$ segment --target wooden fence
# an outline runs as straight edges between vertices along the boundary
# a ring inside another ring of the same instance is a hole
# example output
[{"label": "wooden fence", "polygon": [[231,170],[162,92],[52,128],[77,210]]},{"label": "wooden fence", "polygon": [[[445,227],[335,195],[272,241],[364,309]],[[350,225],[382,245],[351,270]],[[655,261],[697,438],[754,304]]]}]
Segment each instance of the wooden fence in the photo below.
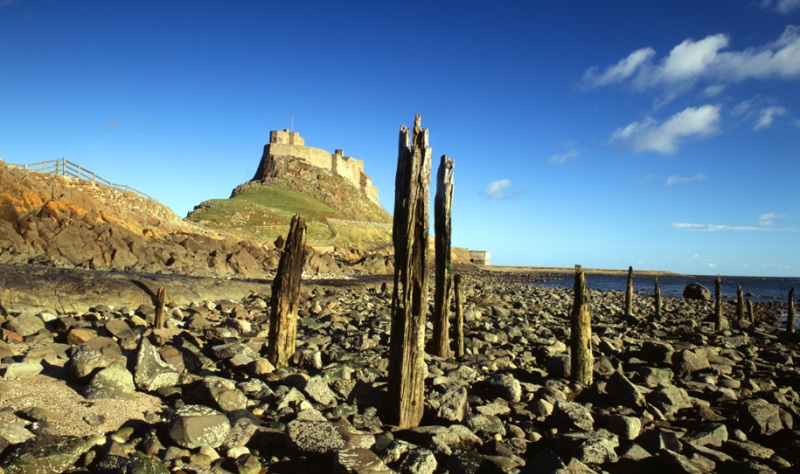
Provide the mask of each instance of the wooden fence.
[{"label": "wooden fence", "polygon": [[15,164],[18,168],[40,172],[64,176],[77,178],[106,186],[112,189],[134,193],[139,196],[148,199],[152,199],[150,196],[126,185],[122,185],[111,182],[84,168],[64,158],[53,160],[48,160],[36,163],[28,164]]}]

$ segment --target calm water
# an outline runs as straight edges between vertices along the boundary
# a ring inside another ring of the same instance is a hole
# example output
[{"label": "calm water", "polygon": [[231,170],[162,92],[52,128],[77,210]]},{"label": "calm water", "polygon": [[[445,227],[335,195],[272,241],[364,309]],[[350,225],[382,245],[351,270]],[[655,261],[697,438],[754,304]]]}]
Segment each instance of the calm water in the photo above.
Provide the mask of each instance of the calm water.
[{"label": "calm water", "polygon": [[[795,287],[795,298],[800,297],[800,278],[750,277],[722,276],[722,294],[723,300],[735,300],[737,286],[741,285],[745,298],[755,302],[787,302],[789,290]],[[702,276],[662,276],[658,279],[661,292],[663,297],[682,297],[683,290],[690,283],[697,282],[709,289],[713,298],[716,276],[700,275]],[[600,276],[586,275],[587,287],[592,289],[626,291],[627,276]],[[635,290],[639,295],[652,296],[654,287],[654,277],[637,276],[634,270],[633,282]],[[565,275],[561,277],[552,277],[546,282],[536,282],[535,285],[560,288],[571,288],[574,283],[574,275]]]}]

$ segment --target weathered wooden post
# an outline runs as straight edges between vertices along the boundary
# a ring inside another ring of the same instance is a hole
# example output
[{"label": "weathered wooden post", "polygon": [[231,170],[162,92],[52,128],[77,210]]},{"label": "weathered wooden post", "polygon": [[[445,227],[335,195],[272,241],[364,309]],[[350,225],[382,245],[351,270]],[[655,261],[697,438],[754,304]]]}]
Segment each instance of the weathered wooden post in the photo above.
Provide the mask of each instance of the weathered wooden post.
[{"label": "weathered wooden post", "polygon": [[424,410],[424,378],[426,370],[424,359],[424,344],[426,313],[428,305],[428,278],[427,274],[428,248],[428,207],[431,161],[431,149],[428,145],[428,130],[420,127],[420,114],[416,114],[413,136],[405,125],[400,130],[393,227],[395,262],[389,361],[388,410],[386,418],[403,429],[419,426]]},{"label": "weathered wooden post", "polygon": [[456,355],[458,357],[462,357],[465,355],[464,332],[464,327],[463,300],[461,286],[462,279],[461,275],[456,274],[454,278],[455,307],[456,317],[456,333],[455,337]]},{"label": "weathered wooden post", "polygon": [[156,301],[155,314],[155,318],[154,323],[155,329],[163,329],[164,322],[163,319],[164,312],[166,299],[166,290],[164,287],[160,287],[157,293]]},{"label": "weathered wooden post", "polygon": [[789,333],[794,333],[796,328],[795,323],[795,305],[794,288],[792,287],[789,292],[788,300],[787,315],[787,324],[786,328]]},{"label": "weathered wooden post", "polygon": [[714,312],[715,330],[720,331],[727,328],[727,322],[723,312],[722,304],[721,289],[722,284],[720,275],[718,275],[715,281],[715,314]]},{"label": "weathered wooden post", "polygon": [[451,357],[449,320],[453,272],[451,257],[451,217],[453,193],[454,189],[453,174],[454,160],[442,155],[437,175],[437,190],[435,198],[434,218],[435,224],[435,281],[433,327],[433,351],[435,355],[445,358]]},{"label": "weathered wooden post", "polygon": [[755,317],[753,305],[751,300],[746,300],[747,312],[749,317],[749,321],[752,323],[755,322]]},{"label": "weathered wooden post", "polygon": [[632,316],[633,283],[633,273],[632,266],[629,266],[627,278],[626,292],[625,299],[625,316]]},{"label": "weathered wooden post", "polygon": [[302,274],[302,270],[307,227],[304,219],[299,215],[294,215],[291,221],[289,232],[280,258],[277,272],[272,287],[270,323],[268,338],[268,359],[276,368],[288,366],[289,362],[294,354],[296,346],[297,315]]},{"label": "weathered wooden post", "polygon": [[574,288],[574,303],[571,318],[571,375],[573,380],[587,386],[592,384],[593,378],[593,358],[591,340],[591,317],[589,309],[588,296],[584,273],[576,270]]},{"label": "weathered wooden post", "polygon": [[736,315],[737,323],[741,323],[744,319],[744,299],[742,290],[741,285],[737,285],[737,294]]},{"label": "weathered wooden post", "polygon": [[655,279],[654,290],[654,296],[655,316],[660,319],[662,315],[662,305],[661,294],[658,282],[658,278],[656,275]]}]

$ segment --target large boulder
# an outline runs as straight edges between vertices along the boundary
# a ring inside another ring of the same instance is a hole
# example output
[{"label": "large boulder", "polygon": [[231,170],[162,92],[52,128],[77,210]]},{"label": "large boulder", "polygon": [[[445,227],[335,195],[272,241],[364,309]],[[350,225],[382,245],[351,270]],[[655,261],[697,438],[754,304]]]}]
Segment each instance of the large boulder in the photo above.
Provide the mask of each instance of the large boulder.
[{"label": "large boulder", "polygon": [[695,282],[686,286],[683,292],[683,297],[689,299],[704,301],[712,301],[712,296],[710,290],[699,283]]}]

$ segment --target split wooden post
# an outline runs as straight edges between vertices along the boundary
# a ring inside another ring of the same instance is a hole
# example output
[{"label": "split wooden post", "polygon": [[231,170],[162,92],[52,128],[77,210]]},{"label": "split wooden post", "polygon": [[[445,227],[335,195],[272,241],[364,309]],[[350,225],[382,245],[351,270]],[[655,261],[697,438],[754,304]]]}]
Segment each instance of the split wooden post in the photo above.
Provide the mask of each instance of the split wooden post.
[{"label": "split wooden post", "polygon": [[435,281],[433,327],[433,354],[443,358],[448,358],[452,356],[452,351],[450,347],[450,325],[449,320],[453,278],[453,271],[451,257],[451,215],[454,186],[453,177],[454,160],[442,155],[437,175],[437,190],[435,198],[434,216],[435,228]]},{"label": "split wooden post", "polygon": [[288,366],[296,348],[297,314],[299,302],[306,234],[307,230],[305,220],[299,215],[294,215],[291,221],[289,232],[280,258],[277,272],[272,286],[270,324],[268,338],[268,359],[276,368]]},{"label": "split wooden post", "polygon": [[588,296],[584,273],[578,270],[575,275],[574,292],[574,303],[571,318],[571,376],[574,381],[587,386],[593,383],[593,358],[591,340],[591,317],[589,309]]},{"label": "split wooden post", "polygon": [[456,274],[454,278],[455,307],[456,317],[456,332],[455,336],[456,356],[461,358],[465,355],[464,332],[463,324],[464,326],[463,300],[461,287],[462,279],[461,275]]},{"label": "split wooden post", "polygon": [[155,319],[154,323],[155,329],[163,329],[164,323],[163,318],[165,308],[166,296],[166,290],[164,287],[160,287],[157,293],[155,312]]},{"label": "split wooden post", "polygon": [[424,359],[424,346],[426,315],[428,304],[428,207],[431,161],[431,149],[428,145],[428,130],[420,127],[420,114],[416,114],[413,136],[405,125],[400,129],[393,227],[393,240],[395,255],[395,263],[388,375],[389,379],[388,391],[387,420],[403,429],[417,427],[421,421],[424,410],[424,378],[426,371]]},{"label": "split wooden post", "polygon": [[629,266],[627,278],[626,292],[625,299],[625,316],[632,316],[633,283],[633,271],[632,266]]},{"label": "split wooden post", "polygon": [[755,317],[753,305],[751,300],[746,300],[747,312],[749,316],[749,320],[751,323],[755,322]]},{"label": "split wooden post", "polygon": [[662,303],[661,294],[658,282],[658,278],[656,275],[655,279],[654,290],[654,296],[655,316],[660,319],[662,315]]},{"label": "split wooden post", "polygon": [[737,287],[737,294],[736,315],[737,323],[741,323],[744,319],[744,302],[743,291],[740,284]]},{"label": "split wooden post", "polygon": [[788,332],[794,333],[796,329],[795,322],[795,305],[794,288],[792,287],[789,292],[788,300],[787,315],[787,323],[786,327]]},{"label": "split wooden post", "polygon": [[721,331],[727,327],[727,322],[723,312],[722,304],[721,289],[722,284],[721,277],[718,275],[715,281],[715,311],[714,315],[715,327],[715,331]]}]

